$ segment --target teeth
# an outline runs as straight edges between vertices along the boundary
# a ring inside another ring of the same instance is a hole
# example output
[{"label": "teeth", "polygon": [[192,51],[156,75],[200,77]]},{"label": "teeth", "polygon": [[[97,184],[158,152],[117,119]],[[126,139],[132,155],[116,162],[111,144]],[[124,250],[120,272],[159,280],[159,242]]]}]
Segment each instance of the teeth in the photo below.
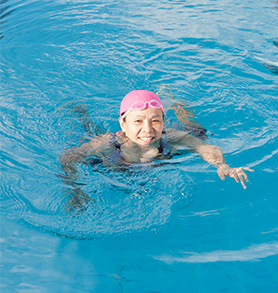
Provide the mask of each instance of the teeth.
[{"label": "teeth", "polygon": [[152,139],[152,137],[149,137],[145,138],[141,138],[141,140],[147,141]]}]

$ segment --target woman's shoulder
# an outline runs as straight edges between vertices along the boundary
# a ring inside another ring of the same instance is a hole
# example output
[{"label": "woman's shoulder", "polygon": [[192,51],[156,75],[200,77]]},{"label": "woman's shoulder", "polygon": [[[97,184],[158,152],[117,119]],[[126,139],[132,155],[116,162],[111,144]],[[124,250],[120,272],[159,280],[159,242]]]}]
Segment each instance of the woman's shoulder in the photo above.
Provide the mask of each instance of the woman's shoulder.
[{"label": "woman's shoulder", "polygon": [[172,142],[176,142],[189,136],[190,136],[190,132],[176,129],[172,128],[168,128],[163,131],[163,137],[167,140],[165,141]]},{"label": "woman's shoulder", "polygon": [[99,146],[107,144],[111,141],[113,136],[112,133],[107,133],[103,134],[99,136],[97,136],[90,138],[90,140],[87,144],[92,146],[93,147]]},{"label": "woman's shoulder", "polygon": [[114,141],[115,139],[113,133],[105,133],[105,134],[98,136],[93,137],[87,142],[81,145],[80,149],[84,150],[85,151],[89,154],[90,154],[103,157],[109,155],[114,149]]},{"label": "woman's shoulder", "polygon": [[202,145],[206,143],[194,136],[188,131],[184,130],[171,129],[167,129],[165,132],[165,138],[168,144],[175,147],[183,147],[187,148],[194,149],[200,145]]},{"label": "woman's shoulder", "polygon": [[123,132],[121,131],[115,131],[117,132],[102,134],[104,135],[94,137],[90,139],[87,146],[93,148],[99,148],[97,149],[103,148],[107,149],[108,148],[114,148],[124,143],[127,138]]}]

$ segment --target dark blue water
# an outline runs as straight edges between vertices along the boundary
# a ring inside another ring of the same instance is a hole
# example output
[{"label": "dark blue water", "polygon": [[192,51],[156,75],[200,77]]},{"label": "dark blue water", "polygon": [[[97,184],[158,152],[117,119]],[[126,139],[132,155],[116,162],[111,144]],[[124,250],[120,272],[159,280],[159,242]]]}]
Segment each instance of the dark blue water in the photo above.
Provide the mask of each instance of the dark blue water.
[{"label": "dark blue water", "polygon": [[[278,119],[278,76],[277,1],[211,1],[207,0],[175,1],[81,1],[75,0],[31,1],[5,0],[0,2],[1,34],[1,162],[1,292],[278,292],[278,201],[277,197]],[[185,154],[163,162],[133,166],[126,171],[115,167],[79,165],[77,184],[86,196],[81,202],[72,196],[72,188],[64,179],[58,156],[67,148],[79,144],[102,131],[118,131],[119,104],[123,96],[133,89],[146,89],[160,93],[167,110],[167,125],[175,125],[178,121],[171,109],[171,102],[187,104],[188,109],[194,111],[195,119],[208,130],[209,142],[221,147],[231,167],[248,166],[256,171],[248,174],[250,182],[245,190],[230,178],[221,182],[214,167],[207,164],[194,154]],[[77,109],[85,109],[91,126],[86,129]]]}]

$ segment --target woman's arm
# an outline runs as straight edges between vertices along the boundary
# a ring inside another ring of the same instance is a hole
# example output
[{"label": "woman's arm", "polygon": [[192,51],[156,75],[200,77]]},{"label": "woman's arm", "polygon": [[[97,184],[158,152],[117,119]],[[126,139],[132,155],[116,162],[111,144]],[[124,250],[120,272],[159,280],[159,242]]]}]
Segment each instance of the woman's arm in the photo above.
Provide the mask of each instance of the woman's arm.
[{"label": "woman's arm", "polygon": [[240,182],[242,185],[245,190],[246,188],[245,182],[248,182],[248,178],[246,174],[243,170],[244,170],[252,172],[254,171],[246,167],[232,168],[227,164],[225,160],[222,152],[220,148],[214,145],[206,144],[205,143],[198,146],[197,146],[196,150],[202,157],[205,161],[216,166],[217,168],[217,172],[219,176],[222,180],[224,180],[226,175],[227,175],[235,179],[236,182]]},{"label": "woman's arm", "polygon": [[61,155],[59,159],[64,171],[69,175],[72,175],[76,173],[76,164],[85,160],[89,157],[92,156],[98,157],[102,159],[109,155],[113,151],[113,147],[111,144],[111,134],[108,133],[99,137],[92,138],[90,141],[83,144],[79,147],[75,147],[65,150]]},{"label": "woman's arm", "polygon": [[246,189],[245,182],[248,182],[248,178],[243,170],[245,170],[253,172],[254,171],[246,167],[235,168],[231,168],[227,163],[224,158],[223,154],[220,148],[217,146],[209,144],[193,136],[188,133],[181,131],[175,131],[170,132],[170,139],[172,139],[171,145],[175,143],[176,147],[183,147],[188,148],[192,151],[194,151],[200,154],[203,160],[211,164],[216,166],[219,177],[224,180],[226,175],[227,175],[235,179],[236,181],[241,183],[244,189]]},{"label": "woman's arm", "polygon": [[97,137],[93,138],[88,142],[83,144],[79,147],[75,147],[65,150],[61,155],[59,159],[63,169],[66,175],[60,174],[58,175],[68,188],[67,187],[66,191],[69,197],[68,206],[69,210],[73,209],[77,209],[81,210],[86,208],[89,202],[94,200],[83,191],[81,186],[76,181],[78,177],[76,166],[77,163],[84,161],[92,157],[98,157],[102,159],[114,150],[111,141],[111,134],[107,133],[107,134]]}]

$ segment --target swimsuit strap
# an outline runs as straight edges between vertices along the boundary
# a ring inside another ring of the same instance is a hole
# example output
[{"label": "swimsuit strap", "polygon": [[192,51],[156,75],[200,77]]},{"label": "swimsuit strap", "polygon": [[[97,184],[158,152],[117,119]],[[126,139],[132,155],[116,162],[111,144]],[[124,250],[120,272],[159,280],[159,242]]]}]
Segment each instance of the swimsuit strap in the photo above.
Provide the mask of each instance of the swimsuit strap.
[{"label": "swimsuit strap", "polygon": [[117,138],[117,131],[111,134],[112,138],[112,139],[111,143],[115,146],[116,149],[120,149],[121,147],[121,146]]},{"label": "swimsuit strap", "polygon": [[[160,141],[160,145],[158,148],[159,154],[166,156],[170,156],[171,154],[170,150],[170,146],[169,145],[164,137],[165,131],[164,131]],[[115,148],[114,156],[118,159],[121,157],[121,145],[118,140],[117,137],[117,131],[111,134],[112,138],[111,142]]]},{"label": "swimsuit strap", "polygon": [[159,148],[158,149],[160,154],[162,154],[166,156],[169,156],[171,152],[170,151],[170,147],[165,138],[164,137],[163,138],[164,134],[161,139]]},{"label": "swimsuit strap", "polygon": [[112,140],[111,138],[111,143],[115,148],[115,149],[111,157],[115,161],[120,161],[121,159],[121,145],[118,140],[117,135],[117,131],[111,134]]}]

